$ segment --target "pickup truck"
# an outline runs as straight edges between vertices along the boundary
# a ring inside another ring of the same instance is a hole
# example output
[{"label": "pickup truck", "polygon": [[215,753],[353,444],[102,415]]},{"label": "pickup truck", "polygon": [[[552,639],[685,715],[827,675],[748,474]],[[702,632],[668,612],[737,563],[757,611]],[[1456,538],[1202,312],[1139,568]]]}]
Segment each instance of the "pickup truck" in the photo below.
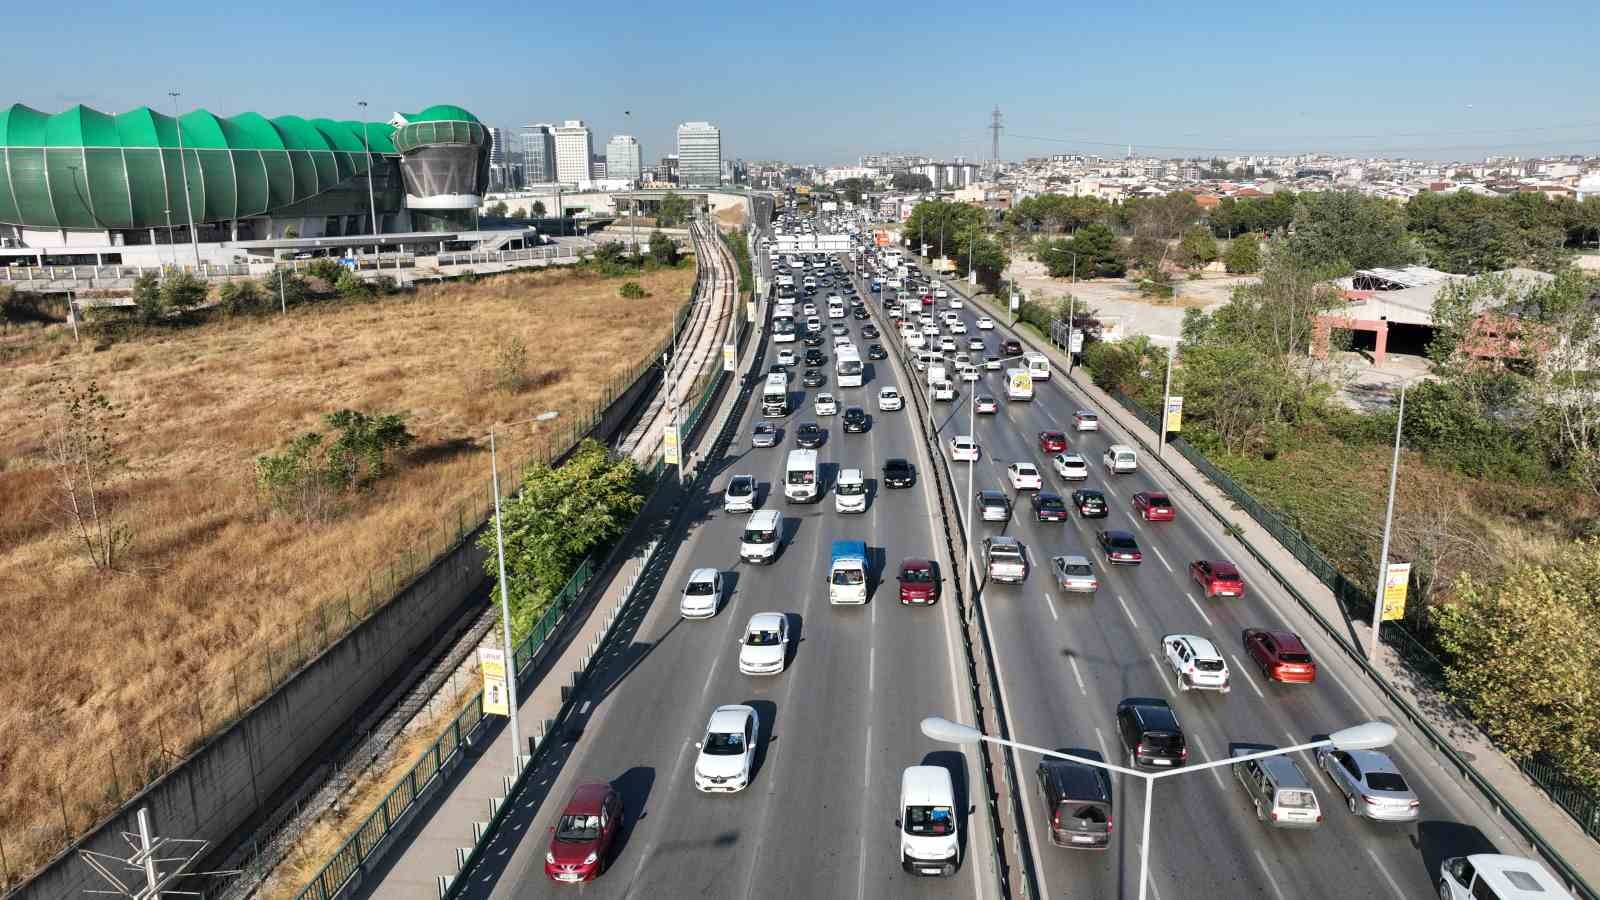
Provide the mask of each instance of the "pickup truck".
[{"label": "pickup truck", "polygon": [[984,539],[984,549],[987,573],[991,580],[1006,583],[1022,583],[1027,577],[1027,566],[1025,549],[1021,542],[1011,536],[992,536]]}]

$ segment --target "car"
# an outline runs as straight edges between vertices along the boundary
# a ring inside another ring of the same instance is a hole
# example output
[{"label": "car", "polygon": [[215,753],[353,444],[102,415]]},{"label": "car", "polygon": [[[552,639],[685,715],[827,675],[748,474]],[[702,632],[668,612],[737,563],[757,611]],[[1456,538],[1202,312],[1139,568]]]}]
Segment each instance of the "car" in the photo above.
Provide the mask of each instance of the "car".
[{"label": "car", "polygon": [[831,416],[838,414],[838,406],[836,398],[830,393],[826,392],[817,393],[814,403],[814,410],[816,415],[821,416]]},{"label": "car", "polygon": [[563,883],[583,883],[598,877],[605,871],[618,834],[622,827],[623,805],[620,792],[607,783],[586,783],[576,787],[550,832],[551,836],[545,859],[544,872],[551,881]]},{"label": "car", "polygon": [[755,477],[747,474],[736,474],[730,478],[725,489],[723,506],[724,512],[754,512],[757,484]]},{"label": "car", "polygon": [[1059,590],[1070,592],[1091,593],[1097,590],[1098,582],[1089,559],[1080,555],[1063,555],[1052,558],[1052,574]]},{"label": "car", "polygon": [[751,444],[755,448],[770,448],[776,446],[781,436],[781,430],[775,425],[765,422],[757,422],[753,428]]},{"label": "car", "polygon": [[953,461],[969,461],[976,462],[980,454],[979,446],[972,436],[964,435],[954,435],[950,441],[950,450]]},{"label": "car", "polygon": [[1316,751],[1317,764],[1346,800],[1346,805],[1352,814],[1377,821],[1392,822],[1408,822],[1420,817],[1420,800],[1389,757],[1378,750],[1342,750],[1323,746]]},{"label": "car", "polygon": [[1038,491],[1031,495],[1032,502],[1037,522],[1065,522],[1068,518],[1068,510],[1065,502],[1060,495],[1052,492]]},{"label": "car", "polygon": [[957,352],[953,358],[952,362],[955,367],[962,368],[969,366],[972,362],[970,355],[965,352]]},{"label": "car", "polygon": [[869,427],[869,418],[865,410],[859,406],[850,406],[845,409],[842,419],[842,425],[844,433],[865,433]]},{"label": "car", "polygon": [[984,340],[980,337],[970,337],[967,344],[967,349],[972,352],[982,353],[986,348]]},{"label": "car", "polygon": [[716,615],[722,594],[722,583],[719,569],[703,567],[692,571],[680,599],[680,613],[683,618],[692,619],[710,618]]},{"label": "car", "polygon": [[974,400],[974,410],[976,414],[997,414],[998,410],[998,402],[996,398],[990,395],[978,395]]},{"label": "car", "polygon": [[950,330],[955,334],[966,334],[968,330],[964,322],[958,318],[949,325]]},{"label": "car", "polygon": [[874,326],[869,324],[864,326],[861,331],[863,339],[870,340],[880,337],[880,331]]},{"label": "car", "polygon": [[1098,490],[1080,489],[1073,492],[1071,496],[1074,507],[1082,518],[1105,518],[1108,514],[1108,506],[1104,494]]},{"label": "car", "polygon": [[903,458],[889,458],[883,465],[882,472],[884,487],[894,489],[910,488],[915,484],[916,478],[915,468],[909,461]]},{"label": "car", "polygon": [[1027,550],[1017,538],[1007,535],[985,537],[983,542],[985,567],[989,579],[1001,583],[1021,583],[1025,581],[1028,573]]},{"label": "car", "polygon": [[762,612],[751,617],[740,640],[739,669],[742,674],[753,675],[776,674],[783,672],[785,667],[789,640],[786,614],[778,612]]},{"label": "car", "polygon": [[998,355],[990,354],[984,357],[984,362],[983,367],[985,370],[996,371],[1000,370],[1002,366],[1001,358]]},{"label": "car", "polygon": [[940,380],[934,382],[931,387],[932,400],[937,401],[943,401],[947,402],[955,400],[956,393],[953,383],[947,380]]},{"label": "car", "polygon": [[980,490],[975,493],[975,502],[978,507],[981,519],[986,522],[1009,522],[1011,511],[1011,504],[1009,499],[1003,492],[996,490]]},{"label": "car", "polygon": [[930,340],[936,340],[940,337],[940,332],[936,325],[929,324],[922,327],[922,332],[925,337]]},{"label": "car", "polygon": [[[778,351],[776,358],[776,364],[785,368],[794,367],[797,361],[795,353],[792,349],[785,348]],[[816,351],[807,351],[811,353]]]},{"label": "car", "polygon": [[[1114,828],[1112,785],[1110,775],[1106,770],[1072,759],[1044,757],[1036,769],[1036,785],[1042,800],[1051,844],[1066,848],[1103,850],[1107,848]],[[1100,752],[1085,748],[1063,748],[1057,751],[1063,755],[1105,763]]]},{"label": "car", "polygon": [[957,349],[957,345],[955,339],[949,336],[945,336],[940,339],[939,344],[939,348],[942,353],[954,353]]},{"label": "car", "polygon": [[825,442],[826,432],[816,422],[802,423],[796,430],[795,441],[800,448],[813,449],[820,447]]},{"label": "car", "polygon": [[869,318],[869,315],[865,309],[861,307],[857,307],[851,310],[851,317],[856,320],[865,320]]},{"label": "car", "polygon": [[1097,540],[1108,562],[1113,564],[1138,565],[1142,562],[1142,555],[1134,535],[1127,531],[1112,529],[1098,532]]},{"label": "car", "polygon": [[897,411],[903,409],[904,399],[895,386],[885,386],[879,389],[877,404],[880,411]]},{"label": "car", "polygon": [[830,325],[830,333],[836,337],[848,335],[849,331],[848,326],[840,322],[835,322]]},{"label": "car", "polygon": [[1059,477],[1066,481],[1082,481],[1087,479],[1089,470],[1086,459],[1080,454],[1073,452],[1056,454],[1052,459],[1053,468]]},{"label": "car", "polygon": [[805,351],[803,359],[804,365],[810,367],[820,367],[826,364],[827,359],[820,349],[816,348],[812,348]]},{"label": "car", "polygon": [[866,356],[868,360],[883,360],[887,359],[887,353],[884,347],[878,343],[872,343],[868,345]]},{"label": "car", "polygon": [[714,710],[708,723],[703,739],[695,744],[699,751],[694,768],[694,787],[703,792],[738,792],[749,785],[759,733],[759,720],[753,707],[746,705],[724,705]]},{"label": "car", "polygon": [[1042,478],[1036,466],[1029,462],[1016,461],[1007,466],[1007,477],[1013,489],[1017,491],[1042,489]]},{"label": "car", "polygon": [[802,309],[803,315],[809,317],[818,315],[818,306],[814,303],[808,302],[803,305]]},{"label": "car", "polygon": [[835,350],[845,347],[853,347],[853,343],[851,339],[848,335],[842,335],[834,338],[833,346]]},{"label": "car", "polygon": [[1206,598],[1223,597],[1243,597],[1245,592],[1242,576],[1232,563],[1224,560],[1197,560],[1190,563],[1189,570],[1190,577],[1200,585]]},{"label": "car", "polygon": [[808,331],[812,333],[821,333],[822,325],[820,318],[814,315],[807,317],[805,324]]},{"label": "car", "polygon": [[1064,453],[1068,448],[1066,435],[1062,432],[1054,430],[1043,430],[1038,433],[1037,437],[1040,450],[1047,454]]},{"label": "car", "polygon": [[1175,712],[1167,702],[1159,698],[1126,698],[1118,704],[1116,715],[1118,732],[1130,764],[1133,768],[1174,768],[1186,764],[1188,751],[1184,734]]},{"label": "car", "polygon": [[965,382],[977,382],[980,378],[980,372],[976,367],[969,365],[960,367],[959,371],[961,379]]},{"label": "car", "polygon": [[786,368],[780,363],[775,363],[769,366],[768,374],[787,374]]},{"label": "car", "polygon": [[1286,683],[1310,684],[1314,682],[1317,670],[1316,664],[1299,636],[1291,632],[1256,628],[1243,629],[1242,637],[1247,653],[1256,664],[1264,676],[1271,680]]},{"label": "car", "polygon": [[993,319],[987,316],[979,316],[976,321],[976,327],[981,330],[992,330],[996,327]]},{"label": "car", "polygon": [[1077,410],[1074,415],[1074,422],[1076,430],[1080,432],[1091,431],[1099,431],[1100,426],[1099,419],[1096,413],[1086,410]]},{"label": "car", "polygon": [[1210,640],[1200,636],[1183,634],[1170,634],[1162,637],[1162,652],[1179,683],[1180,690],[1187,691],[1197,689],[1228,693],[1231,689],[1228,669],[1221,654]]},{"label": "car", "polygon": [[1001,356],[1018,356],[1022,354],[1023,350],[1019,340],[1013,339],[1002,340],[1001,351]]},{"label": "car", "polygon": [[810,348],[819,348],[822,346],[824,339],[820,334],[813,332],[808,332],[802,339],[803,346]]},{"label": "car", "polygon": [[826,382],[826,378],[823,372],[818,369],[812,368],[805,370],[802,376],[801,381],[802,386],[806,388],[815,388],[823,386]]},{"label": "car", "polygon": [[1153,491],[1140,491],[1132,495],[1131,502],[1133,511],[1148,522],[1171,521],[1175,520],[1175,509],[1166,493]]},{"label": "car", "polygon": [[904,605],[931,605],[938,601],[940,593],[940,583],[935,562],[920,558],[908,558],[902,562],[897,579],[899,600]]}]

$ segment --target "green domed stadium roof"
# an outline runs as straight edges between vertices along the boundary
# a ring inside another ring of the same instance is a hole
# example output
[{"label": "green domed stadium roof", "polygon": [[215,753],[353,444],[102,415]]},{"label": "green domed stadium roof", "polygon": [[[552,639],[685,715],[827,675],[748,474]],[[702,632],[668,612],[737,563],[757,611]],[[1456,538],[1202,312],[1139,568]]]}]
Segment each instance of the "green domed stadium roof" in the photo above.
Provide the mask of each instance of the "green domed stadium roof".
[{"label": "green domed stadium roof", "polygon": [[468,111],[458,106],[446,104],[442,104],[429,107],[416,114],[402,116],[409,122],[452,121],[461,121],[479,123],[478,119]]}]

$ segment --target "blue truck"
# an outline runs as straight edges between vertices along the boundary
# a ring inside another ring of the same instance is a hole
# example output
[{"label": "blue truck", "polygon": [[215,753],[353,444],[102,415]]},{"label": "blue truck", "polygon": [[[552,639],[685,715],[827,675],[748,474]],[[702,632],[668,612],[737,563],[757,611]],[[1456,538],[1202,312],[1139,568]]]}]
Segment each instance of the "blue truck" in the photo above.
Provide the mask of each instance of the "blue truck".
[{"label": "blue truck", "polygon": [[829,587],[829,602],[838,606],[842,604],[861,605],[867,601],[867,548],[865,542],[858,540],[834,540],[831,545],[830,565],[826,578]]}]

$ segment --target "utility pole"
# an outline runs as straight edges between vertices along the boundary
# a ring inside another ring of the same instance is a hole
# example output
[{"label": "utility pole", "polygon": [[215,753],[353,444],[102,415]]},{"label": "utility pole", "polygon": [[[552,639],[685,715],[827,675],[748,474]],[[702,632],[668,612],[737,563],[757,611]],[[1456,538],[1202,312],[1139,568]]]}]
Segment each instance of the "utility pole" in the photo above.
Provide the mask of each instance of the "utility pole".
[{"label": "utility pole", "polygon": [[991,132],[991,161],[998,169],[999,159],[1000,134],[1003,129],[1002,114],[997,104],[991,112],[991,120],[988,128]]},{"label": "utility pole", "polygon": [[179,115],[177,99],[180,95],[180,92],[168,91],[174,105],[174,121],[177,132],[179,148],[180,168],[184,190],[185,206],[188,213],[188,221],[192,247],[195,259],[195,264],[198,275],[201,264],[189,185],[185,152],[183,142],[181,119]]},{"label": "utility pole", "polygon": [[[1157,454],[1159,460],[1162,456],[1167,439],[1171,380],[1175,351],[1178,342],[1175,337],[1170,344],[1168,354],[1158,439]],[[1070,350],[1070,328],[1069,330],[1069,352]]]},{"label": "utility pole", "polygon": [[1372,630],[1368,655],[1368,663],[1375,662],[1379,644],[1385,590],[1386,586],[1392,522],[1394,507],[1396,482],[1402,433],[1406,391],[1408,383],[1402,381],[1393,450],[1389,491],[1375,591]]},{"label": "utility pole", "polygon": [[507,580],[506,576],[502,521],[495,434],[492,428],[489,432],[491,454],[492,490],[494,503],[496,544],[501,605],[502,635],[509,715],[507,716],[513,754],[512,779],[519,778],[523,768],[519,722],[519,704],[517,694],[517,674],[512,637]]},{"label": "utility pole", "polygon": [[96,851],[78,850],[79,857],[105,881],[109,889],[87,889],[88,893],[108,894],[135,900],[158,900],[167,895],[202,896],[198,891],[172,889],[172,885],[178,880],[189,877],[235,875],[239,870],[204,872],[185,871],[210,847],[210,842],[202,839],[158,837],[152,831],[148,807],[141,807],[136,812],[137,833],[121,832],[122,837],[132,852],[126,857]]},{"label": "utility pole", "polygon": [[373,157],[371,151],[366,109],[368,105],[367,101],[359,100],[357,105],[361,110],[364,144],[368,165],[367,177],[371,218],[371,232],[374,237],[374,255],[378,256],[381,250],[377,235],[381,232],[375,206],[374,175]]}]

